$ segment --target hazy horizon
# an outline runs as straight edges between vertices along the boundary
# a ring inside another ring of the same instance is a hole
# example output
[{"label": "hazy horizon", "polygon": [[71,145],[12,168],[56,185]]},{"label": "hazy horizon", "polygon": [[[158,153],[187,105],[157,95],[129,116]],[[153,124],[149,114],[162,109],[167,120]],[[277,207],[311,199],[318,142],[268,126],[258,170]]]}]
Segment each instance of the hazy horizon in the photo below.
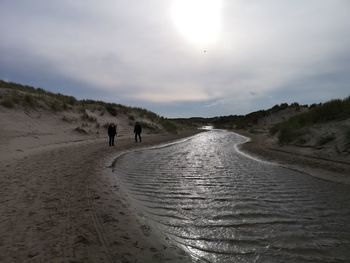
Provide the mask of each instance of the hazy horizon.
[{"label": "hazy horizon", "polygon": [[84,99],[93,99],[146,108],[166,117],[208,117],[249,113],[257,110],[269,108],[276,104],[297,102],[303,104],[310,104],[349,96],[350,70],[350,2],[346,0],[279,1],[275,0],[254,1],[202,0],[153,0],[145,1],[125,0],[96,2],[92,1],[54,1],[32,0],[24,2],[4,0],[0,2],[0,31],[2,38],[0,45],[0,79],[34,86]]}]

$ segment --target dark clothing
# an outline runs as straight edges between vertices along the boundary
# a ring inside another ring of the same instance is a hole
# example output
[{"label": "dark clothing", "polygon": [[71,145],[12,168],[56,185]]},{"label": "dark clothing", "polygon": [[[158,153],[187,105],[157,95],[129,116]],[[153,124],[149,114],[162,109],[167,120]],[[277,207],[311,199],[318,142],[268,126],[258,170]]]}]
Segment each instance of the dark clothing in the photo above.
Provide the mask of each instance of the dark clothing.
[{"label": "dark clothing", "polygon": [[111,136],[115,136],[117,132],[116,131],[116,126],[114,125],[109,125],[108,130],[108,135]]},{"label": "dark clothing", "polygon": [[140,124],[136,123],[134,128],[135,138],[135,142],[139,141],[136,139],[139,138],[140,143],[141,141],[141,136],[142,128]]},{"label": "dark clothing", "polygon": [[136,133],[135,131],[135,142],[138,142],[137,137],[139,138],[139,142],[141,142],[141,134],[140,133]]},{"label": "dark clothing", "polygon": [[138,133],[141,134],[142,130],[142,128],[140,124],[136,124],[134,128],[134,133]]},{"label": "dark clothing", "polygon": [[114,140],[115,136],[109,136],[109,146],[114,146]]},{"label": "dark clothing", "polygon": [[109,146],[114,146],[114,138],[117,133],[116,130],[116,126],[112,124],[111,125],[110,124],[108,128],[109,142]]}]

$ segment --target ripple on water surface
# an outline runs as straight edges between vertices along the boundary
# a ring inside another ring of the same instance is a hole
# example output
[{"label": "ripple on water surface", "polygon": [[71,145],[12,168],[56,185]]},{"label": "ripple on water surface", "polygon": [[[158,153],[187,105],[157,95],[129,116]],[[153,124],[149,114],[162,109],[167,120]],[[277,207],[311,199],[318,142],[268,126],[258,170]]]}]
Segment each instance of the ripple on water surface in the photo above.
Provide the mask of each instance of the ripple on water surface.
[{"label": "ripple on water surface", "polygon": [[245,138],[230,132],[215,130],[194,136],[191,140],[161,148],[138,151],[122,156],[116,164],[116,171],[127,194],[157,226],[161,231],[180,245],[185,246],[193,256],[207,262],[350,262],[350,187],[320,180],[280,167],[248,158],[236,151],[234,145],[243,142]]}]

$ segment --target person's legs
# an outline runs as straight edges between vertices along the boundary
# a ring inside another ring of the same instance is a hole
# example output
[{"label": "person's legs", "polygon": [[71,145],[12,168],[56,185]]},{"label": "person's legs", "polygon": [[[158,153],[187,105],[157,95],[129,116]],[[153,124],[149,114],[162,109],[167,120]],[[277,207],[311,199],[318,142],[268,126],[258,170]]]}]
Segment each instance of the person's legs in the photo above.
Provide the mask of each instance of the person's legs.
[{"label": "person's legs", "polygon": [[139,140],[141,143],[141,134],[139,132],[138,137],[139,135]]},{"label": "person's legs", "polygon": [[135,133],[135,142],[137,142],[137,133]]},{"label": "person's legs", "polygon": [[112,146],[112,136],[109,136],[109,146]]},{"label": "person's legs", "polygon": [[112,146],[114,146],[114,140],[115,136],[111,136],[112,138]]}]

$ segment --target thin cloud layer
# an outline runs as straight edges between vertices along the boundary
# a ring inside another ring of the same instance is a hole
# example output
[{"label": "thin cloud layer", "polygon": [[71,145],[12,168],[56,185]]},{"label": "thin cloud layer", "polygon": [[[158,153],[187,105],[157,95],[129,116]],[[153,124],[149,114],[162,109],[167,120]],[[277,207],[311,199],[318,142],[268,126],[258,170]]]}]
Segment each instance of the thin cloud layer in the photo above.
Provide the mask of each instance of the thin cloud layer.
[{"label": "thin cloud layer", "polygon": [[[221,15],[214,41],[205,41],[205,26],[209,27],[210,21],[203,20],[204,8],[216,4],[211,0],[205,0],[206,6],[197,0],[188,0],[192,9],[186,10],[186,23],[192,23],[188,12],[193,13],[193,20],[198,22],[189,25],[189,29],[200,32],[200,39],[194,41],[181,32],[174,18],[173,7],[181,4],[181,8],[186,8],[183,0],[151,0],[147,1],[125,0],[114,1],[108,0],[98,2],[90,0],[64,1],[54,1],[32,0],[28,1],[2,0],[0,4],[0,31],[2,38],[0,45],[0,78],[40,86],[59,92],[67,93],[83,98],[94,98],[147,107],[167,116],[208,116],[245,113],[286,101],[291,102],[311,103],[349,95],[350,69],[349,51],[350,41],[350,1],[343,0],[280,1],[276,0],[252,1],[239,0],[231,1],[220,1],[220,9],[215,10],[216,24],[219,10]],[[214,26],[207,29],[213,34]],[[180,12],[175,19],[181,19]]]}]

